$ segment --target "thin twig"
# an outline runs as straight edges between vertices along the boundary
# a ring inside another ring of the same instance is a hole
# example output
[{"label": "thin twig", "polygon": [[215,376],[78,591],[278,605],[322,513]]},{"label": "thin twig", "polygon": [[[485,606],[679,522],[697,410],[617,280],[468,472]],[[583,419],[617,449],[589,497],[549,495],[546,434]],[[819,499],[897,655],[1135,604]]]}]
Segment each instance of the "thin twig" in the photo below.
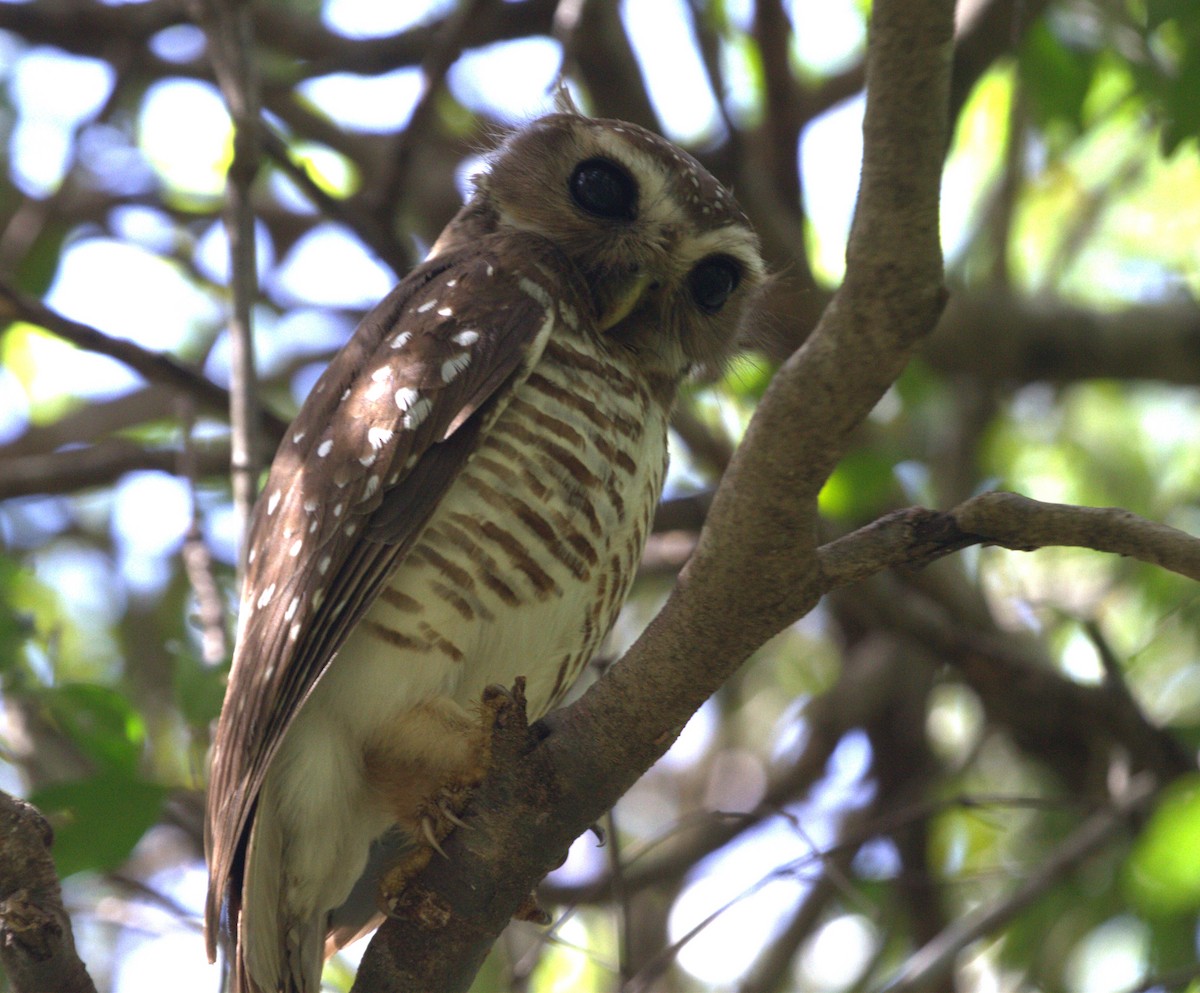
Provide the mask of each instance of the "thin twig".
[{"label": "thin twig", "polygon": [[709,13],[713,8],[696,0],[688,0],[688,4],[696,46],[718,109],[718,113],[728,134],[733,160],[741,164],[741,135],[729,111],[727,101],[727,87],[721,62],[721,38],[709,22]]},{"label": "thin twig", "polygon": [[353,199],[343,199],[330,195],[314,180],[305,166],[295,160],[283,139],[263,121],[261,127],[265,152],[323,215],[341,223],[350,229],[401,279],[414,262],[411,255],[402,242],[393,236],[388,225],[369,212],[360,208]]},{"label": "thin twig", "polygon": [[262,164],[262,141],[259,119],[261,100],[254,56],[255,51],[250,3],[241,0],[195,0],[193,7],[207,35],[211,61],[234,124],[234,156],[228,173],[225,226],[229,243],[233,304],[230,327],[231,393],[231,467],[235,513],[244,535],[257,492],[258,475],[265,458],[259,427],[260,422],[252,330],[252,309],[258,297],[255,221],[250,190]]},{"label": "thin twig", "polygon": [[179,474],[187,481],[191,506],[191,517],[182,548],[182,557],[186,573],[196,599],[201,635],[201,655],[205,664],[213,666],[224,660],[228,654],[228,635],[225,606],[215,575],[212,555],[204,538],[197,489],[197,463],[193,437],[194,413],[190,405],[184,401],[181,405],[182,449],[180,455]]},{"label": "thin twig", "polygon": [[928,989],[951,969],[958,954],[971,943],[1003,926],[1068,875],[1092,854],[1109,842],[1122,830],[1132,815],[1144,809],[1155,794],[1154,777],[1142,775],[1132,778],[1125,794],[1115,798],[1110,806],[1096,813],[1081,824],[1054,852],[1037,872],[1001,900],[974,908],[952,923],[934,939],[911,956],[886,988],[887,993]]},{"label": "thin twig", "polygon": [[405,129],[399,134],[387,160],[388,170],[380,185],[381,204],[394,216],[398,208],[407,198],[411,168],[416,150],[435,118],[436,100],[449,71],[462,52],[468,32],[485,17],[495,0],[463,0],[456,11],[440,26],[434,42],[426,52],[421,65],[422,89]]},{"label": "thin twig", "polygon": [[1031,550],[1051,545],[1083,547],[1132,557],[1200,581],[1200,539],[1170,526],[1150,521],[1124,509],[1082,507],[1037,501],[1012,493],[994,492],[982,494],[965,502],[952,512],[957,525],[965,532],[988,542],[1016,550]]},{"label": "thin twig", "polygon": [[605,827],[608,837],[608,857],[613,896],[619,921],[618,934],[618,975],[622,983],[629,979],[631,972],[631,956],[634,945],[634,937],[631,931],[633,923],[631,909],[625,884],[624,857],[614,810],[609,810],[605,816]]},{"label": "thin twig", "polygon": [[917,507],[896,511],[819,548],[823,591],[828,592],[876,574],[889,567],[922,565],[971,545],[990,544],[1024,552],[1051,546],[1080,547],[1132,557],[1200,581],[1200,539],[1167,525],[1156,523],[1119,508],[1092,508],[1042,502],[1008,492],[988,492],[972,498],[944,513]]}]

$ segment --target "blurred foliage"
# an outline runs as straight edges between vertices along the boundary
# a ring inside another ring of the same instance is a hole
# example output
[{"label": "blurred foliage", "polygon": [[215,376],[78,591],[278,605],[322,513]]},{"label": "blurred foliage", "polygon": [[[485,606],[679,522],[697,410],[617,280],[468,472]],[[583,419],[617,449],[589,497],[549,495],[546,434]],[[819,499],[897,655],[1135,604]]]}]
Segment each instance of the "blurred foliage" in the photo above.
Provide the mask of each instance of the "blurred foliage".
[{"label": "blurred foliage", "polygon": [[[880,989],[910,956],[973,907],[1003,907],[1131,773],[1130,728],[1194,754],[1200,745],[1200,592],[1192,581],[1147,565],[1076,548],[1029,554],[976,549],[925,571],[846,590],[763,648],[685,729],[675,749],[618,805],[609,849],[583,838],[542,896],[558,922],[546,933],[515,924],[486,961],[475,990],[608,991],[647,967],[663,970],[642,989]],[[877,405],[820,496],[828,538],[915,502],[946,508],[983,489],[1008,488],[1045,500],[1118,507],[1200,534],[1200,379],[1194,354],[1166,335],[1166,314],[1200,292],[1200,5],[1191,0],[985,2],[1005,24],[962,69],[968,79],[946,164],[943,226],[951,289],[964,297],[993,292],[1041,314],[1068,303],[1098,317],[1146,306],[1136,350],[1148,359],[1136,379],[1117,366],[1097,379],[1082,360],[1112,343],[1072,339],[1048,382],[1029,326],[1007,321],[978,329],[980,343],[1009,337],[1024,361],[999,378],[982,346],[975,362],[949,368],[934,342]],[[207,630],[181,554],[187,534],[209,551],[215,596],[228,615],[235,600],[236,531],[222,462],[228,426],[28,323],[13,319],[0,339],[0,612],[4,788],[29,796],[49,816],[84,958],[122,990],[160,989],[162,974],[121,968],[183,932],[195,954],[189,989],[218,989],[195,932],[203,888],[199,813],[209,726],[220,706],[230,633]],[[65,314],[228,381],[226,249],[219,211],[234,135],[202,59],[198,30],[170,14],[151,32],[95,40],[94,22],[64,23],[48,0],[0,6],[0,277]],[[299,172],[348,214],[323,218],[288,168],[269,160],[255,187],[262,296],[256,315],[262,401],[287,417],[363,311],[395,277],[352,228],[365,217],[414,258],[436,237],[488,137],[536,114],[557,64],[552,3],[495,4],[526,25],[471,44],[435,96],[395,208],[381,193],[396,162],[424,51],[374,47],[367,25],[403,6],[339,3],[264,3],[259,29],[268,116]],[[568,59],[568,79],[595,113],[644,105],[737,189],[761,230],[789,234],[772,259],[785,303],[718,381],[686,392],[667,496],[708,492],[778,369],[837,280],[851,204],[858,105],[866,1],[784,3],[795,30],[781,54],[757,32],[751,2],[662,5],[657,34],[637,35],[631,2],[620,10],[649,93],[620,92]],[[1164,777],[1154,808],[960,955],[952,988],[1116,992],[1194,967],[1200,918],[1200,779]],[[671,534],[660,535],[604,659],[618,655],[656,611],[682,558]],[[800,200],[771,200],[761,157],[774,143],[806,160]],[[166,8],[151,3],[77,6],[115,26]],[[1072,720],[1101,692],[1121,701],[1082,730]],[[86,475],[71,454],[114,456],[108,475]],[[325,975],[332,989],[349,988],[353,961],[336,958]],[[793,87],[773,104],[767,96],[778,72]]]}]

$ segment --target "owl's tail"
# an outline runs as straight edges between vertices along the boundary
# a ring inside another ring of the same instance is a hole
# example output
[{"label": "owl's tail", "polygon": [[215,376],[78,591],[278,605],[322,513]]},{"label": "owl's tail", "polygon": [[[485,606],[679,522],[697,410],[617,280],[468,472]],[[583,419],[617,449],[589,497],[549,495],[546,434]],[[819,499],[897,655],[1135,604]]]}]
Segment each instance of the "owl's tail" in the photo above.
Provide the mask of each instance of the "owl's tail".
[{"label": "owl's tail", "polygon": [[261,808],[251,831],[247,852],[240,916],[236,926],[232,963],[232,993],[319,993],[326,925],[323,913],[295,914],[287,899],[284,867],[283,834],[276,818],[264,816]]}]

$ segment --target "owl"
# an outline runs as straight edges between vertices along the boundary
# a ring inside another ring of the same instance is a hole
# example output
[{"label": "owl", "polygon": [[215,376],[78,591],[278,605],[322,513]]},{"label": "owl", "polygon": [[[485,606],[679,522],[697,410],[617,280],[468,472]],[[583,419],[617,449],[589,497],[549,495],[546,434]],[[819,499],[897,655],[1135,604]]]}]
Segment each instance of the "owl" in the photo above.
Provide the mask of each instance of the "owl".
[{"label": "owl", "polygon": [[561,112],[537,120],[507,138],[429,254],[363,321],[323,374],[280,444],[253,516],[233,666],[214,744],[205,829],[210,870],[205,929],[210,960],[223,923],[235,989],[244,993],[317,993],[324,954],[358,929],[345,926],[342,905],[376,873],[371,846],[395,833],[416,847],[436,845],[466,792],[485,771],[487,734],[479,703],[486,687],[524,677],[531,721],[558,703],[611,629],[632,581],[665,479],[669,414],[680,383],[697,367],[716,368],[730,352],[745,307],[765,278],[756,235],[728,192],[688,154],[636,125]]}]

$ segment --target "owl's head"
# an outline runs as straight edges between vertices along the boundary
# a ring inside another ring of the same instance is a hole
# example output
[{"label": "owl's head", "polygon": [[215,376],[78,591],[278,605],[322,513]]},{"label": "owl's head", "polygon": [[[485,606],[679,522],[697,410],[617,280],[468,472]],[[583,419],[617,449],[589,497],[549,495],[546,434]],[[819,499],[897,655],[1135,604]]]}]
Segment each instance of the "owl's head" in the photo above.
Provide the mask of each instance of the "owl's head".
[{"label": "owl's head", "polygon": [[474,196],[438,244],[439,251],[462,236],[514,230],[537,234],[551,242],[580,275],[590,292],[596,328],[674,378],[694,367],[716,368],[733,350],[737,329],[746,306],[766,277],[755,232],[730,194],[690,155],[653,133],[630,123],[559,112],[539,119],[511,135],[492,157],[489,170],[477,178]]}]

